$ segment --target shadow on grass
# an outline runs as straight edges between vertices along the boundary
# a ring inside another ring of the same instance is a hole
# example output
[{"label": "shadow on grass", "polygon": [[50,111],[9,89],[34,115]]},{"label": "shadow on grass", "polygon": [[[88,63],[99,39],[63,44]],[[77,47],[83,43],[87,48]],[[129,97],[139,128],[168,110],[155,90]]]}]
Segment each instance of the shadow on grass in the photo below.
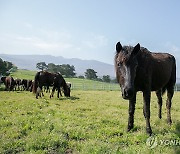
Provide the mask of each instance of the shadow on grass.
[{"label": "shadow on grass", "polygon": [[72,97],[61,97],[56,99],[63,100],[77,100],[81,98],[74,96],[70,96]]},{"label": "shadow on grass", "polygon": [[76,100],[81,98],[74,96],[70,96],[72,97],[66,97],[71,100]]}]

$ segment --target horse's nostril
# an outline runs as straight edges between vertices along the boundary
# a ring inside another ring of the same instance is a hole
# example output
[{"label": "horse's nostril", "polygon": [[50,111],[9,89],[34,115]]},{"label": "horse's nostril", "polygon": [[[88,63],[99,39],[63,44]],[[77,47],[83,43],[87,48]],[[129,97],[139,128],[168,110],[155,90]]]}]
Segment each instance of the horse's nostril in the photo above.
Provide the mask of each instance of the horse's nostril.
[{"label": "horse's nostril", "polygon": [[126,89],[124,92],[124,94],[127,98],[128,97],[128,93]]},{"label": "horse's nostril", "polygon": [[133,94],[133,90],[131,89],[124,89],[124,96],[127,97],[131,97]]}]

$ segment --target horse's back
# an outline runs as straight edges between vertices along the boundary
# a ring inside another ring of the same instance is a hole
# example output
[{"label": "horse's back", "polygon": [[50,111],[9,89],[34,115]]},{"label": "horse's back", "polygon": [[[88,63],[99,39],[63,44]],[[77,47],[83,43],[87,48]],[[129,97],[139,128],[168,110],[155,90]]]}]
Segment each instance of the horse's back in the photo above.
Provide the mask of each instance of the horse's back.
[{"label": "horse's back", "polygon": [[170,83],[170,81],[172,85],[175,84],[176,78],[176,70],[175,57],[173,55],[166,53],[152,53],[153,60],[152,61],[152,90],[158,90],[159,87],[163,87]]}]

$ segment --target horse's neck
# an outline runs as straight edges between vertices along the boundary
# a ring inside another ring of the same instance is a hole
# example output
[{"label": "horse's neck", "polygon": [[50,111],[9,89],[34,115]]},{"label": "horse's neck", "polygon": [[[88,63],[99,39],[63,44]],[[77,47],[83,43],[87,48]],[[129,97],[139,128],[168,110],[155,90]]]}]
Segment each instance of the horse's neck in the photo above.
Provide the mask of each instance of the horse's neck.
[{"label": "horse's neck", "polygon": [[146,51],[140,51],[140,54],[137,55],[138,65],[141,67],[145,67],[149,65],[150,65],[151,61],[152,61],[152,57],[150,52]]},{"label": "horse's neck", "polygon": [[63,83],[63,87],[65,91],[67,89],[67,85],[64,79]]}]

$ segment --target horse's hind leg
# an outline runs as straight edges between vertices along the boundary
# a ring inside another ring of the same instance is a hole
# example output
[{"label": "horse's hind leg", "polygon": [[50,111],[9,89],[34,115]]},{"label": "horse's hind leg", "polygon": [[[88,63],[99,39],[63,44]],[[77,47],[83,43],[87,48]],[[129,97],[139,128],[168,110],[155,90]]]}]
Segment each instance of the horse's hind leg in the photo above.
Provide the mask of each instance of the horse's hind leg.
[{"label": "horse's hind leg", "polygon": [[55,91],[55,87],[54,86],[50,95],[50,98],[53,97]]},{"label": "horse's hind leg", "polygon": [[167,123],[170,124],[172,123],[171,116],[171,110],[172,98],[174,94],[174,86],[170,87],[168,87],[167,90],[167,99],[166,103],[167,113]]},{"label": "horse's hind leg", "polygon": [[57,96],[59,99],[59,94],[61,94],[60,89],[61,88],[57,88],[58,93],[57,91]]},{"label": "horse's hind leg", "polygon": [[159,110],[158,116],[161,120],[162,116],[162,92],[163,91],[159,90],[157,92],[156,90],[156,95],[158,99],[158,102]]},{"label": "horse's hind leg", "polygon": [[38,100],[38,96],[41,97],[42,88],[38,87],[36,93],[36,97]]}]

